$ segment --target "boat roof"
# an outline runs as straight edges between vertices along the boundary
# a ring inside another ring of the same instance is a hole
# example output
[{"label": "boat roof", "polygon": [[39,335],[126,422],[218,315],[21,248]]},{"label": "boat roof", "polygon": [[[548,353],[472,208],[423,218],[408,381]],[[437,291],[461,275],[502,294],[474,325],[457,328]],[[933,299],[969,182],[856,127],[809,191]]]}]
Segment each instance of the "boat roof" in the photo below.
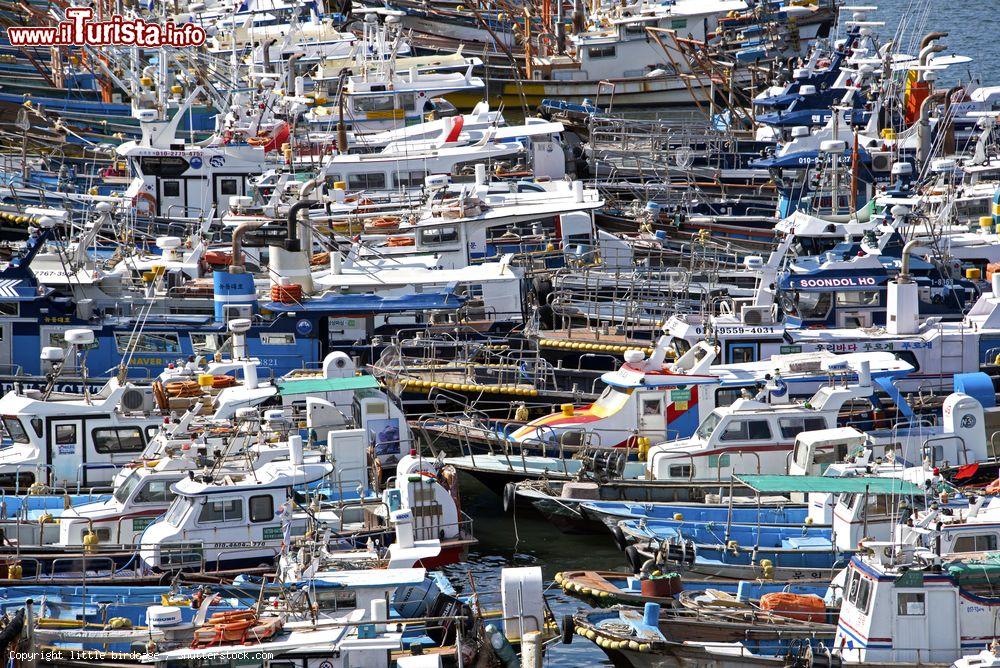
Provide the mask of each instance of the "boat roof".
[{"label": "boat roof", "polygon": [[214,478],[206,482],[204,478],[194,477],[183,478],[171,487],[176,494],[187,496],[212,496],[238,493],[249,490],[254,491],[293,487],[317,481],[329,474],[332,470],[332,464],[327,462],[319,463],[305,463],[299,466],[292,466],[289,461],[280,461],[267,464],[258,469],[243,473],[233,472],[221,472]]},{"label": "boat roof", "polygon": [[904,376],[914,370],[911,364],[898,358],[891,352],[864,352],[839,355],[829,351],[820,351],[774,355],[771,359],[738,364],[713,365],[707,375],[687,375],[680,373],[672,373],[665,368],[657,371],[639,369],[627,364],[615,371],[604,373],[601,381],[618,388],[649,388],[707,384],[718,384],[722,386],[747,386],[764,380],[778,373],[785,382],[814,381],[818,378],[826,380],[831,372],[847,371],[858,368],[862,361],[869,361],[872,378]]},{"label": "boat roof", "polygon": [[349,391],[363,389],[373,389],[379,387],[377,380],[371,375],[360,375],[342,378],[314,378],[290,380],[280,380],[276,381],[281,396],[289,396],[304,395],[340,391]]},{"label": "boat roof", "polygon": [[310,583],[317,586],[336,587],[341,587],[353,589],[374,588],[384,589],[388,587],[417,586],[425,580],[427,573],[425,568],[391,568],[385,569],[347,570],[341,571],[323,571],[312,576]]},{"label": "boat roof", "polygon": [[904,495],[924,496],[924,488],[913,483],[898,478],[880,477],[837,477],[794,475],[779,475],[733,474],[733,480],[760,494],[785,493],[863,493],[893,495]]}]

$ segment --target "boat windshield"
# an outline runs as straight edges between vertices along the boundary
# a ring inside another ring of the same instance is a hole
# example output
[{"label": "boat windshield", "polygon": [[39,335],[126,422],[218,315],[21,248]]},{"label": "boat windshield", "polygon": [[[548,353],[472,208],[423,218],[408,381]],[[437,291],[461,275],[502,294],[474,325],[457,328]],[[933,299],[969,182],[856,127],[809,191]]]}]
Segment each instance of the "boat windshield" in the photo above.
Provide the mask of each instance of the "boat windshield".
[{"label": "boat windshield", "polygon": [[181,523],[192,503],[192,499],[181,496],[177,496],[170,506],[164,518],[166,522],[172,526],[179,528]]},{"label": "boat windshield", "polygon": [[723,417],[718,412],[714,411],[706,417],[698,428],[696,434],[699,438],[705,441],[708,441]]},{"label": "boat windshield", "polygon": [[629,393],[620,390],[612,386],[608,386],[597,400],[591,405],[591,410],[601,415],[610,415],[615,413],[623,407],[627,402],[629,398]]},{"label": "boat windshield", "polygon": [[2,422],[5,433],[14,443],[29,443],[30,439],[20,420],[16,417],[12,416],[2,416]]},{"label": "boat windshield", "polygon": [[138,469],[131,473],[122,485],[119,486],[114,493],[113,497],[118,503],[124,505],[131,495],[134,490],[140,482]]}]

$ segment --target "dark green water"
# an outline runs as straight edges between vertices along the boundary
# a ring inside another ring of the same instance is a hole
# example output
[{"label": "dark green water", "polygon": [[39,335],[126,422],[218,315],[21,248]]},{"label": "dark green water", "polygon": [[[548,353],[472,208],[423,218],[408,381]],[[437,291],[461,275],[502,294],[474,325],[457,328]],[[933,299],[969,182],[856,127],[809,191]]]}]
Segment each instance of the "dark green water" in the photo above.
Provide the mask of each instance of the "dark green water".
[{"label": "dark green water", "polygon": [[[610,535],[581,536],[564,534],[537,516],[520,509],[515,520],[512,515],[503,513],[501,500],[472,478],[463,475],[462,484],[463,510],[474,518],[474,530],[479,543],[471,552],[467,562],[447,569],[452,582],[464,592],[470,591],[469,576],[473,578],[477,591],[500,591],[500,568],[507,566],[542,566],[547,589],[546,598],[561,623],[562,616],[587,607],[581,601],[565,594],[552,580],[556,572],[572,569],[626,570],[624,556],[616,547]],[[576,637],[571,645],[555,644],[546,655],[546,666],[578,666],[608,664],[602,651],[590,641]]]}]

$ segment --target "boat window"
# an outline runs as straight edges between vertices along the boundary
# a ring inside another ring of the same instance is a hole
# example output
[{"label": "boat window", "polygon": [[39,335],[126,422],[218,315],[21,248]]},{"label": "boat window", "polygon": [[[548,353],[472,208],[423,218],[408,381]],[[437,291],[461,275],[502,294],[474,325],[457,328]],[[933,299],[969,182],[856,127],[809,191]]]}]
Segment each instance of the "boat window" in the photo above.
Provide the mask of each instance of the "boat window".
[{"label": "boat window", "polygon": [[187,513],[192,504],[192,499],[188,497],[177,497],[170,506],[164,518],[167,523],[174,527],[179,528],[183,519]]},{"label": "boat window", "polygon": [[17,317],[20,315],[19,302],[0,302],[0,317]]},{"label": "boat window", "polygon": [[187,171],[189,164],[184,158],[167,156],[149,156],[140,158],[139,162],[141,171],[146,175],[152,176],[169,177],[175,177],[180,175]]},{"label": "boat window", "polygon": [[173,500],[175,494],[169,489],[173,481],[164,479],[152,479],[137,493],[135,501],[138,503],[167,503]]},{"label": "boat window", "polygon": [[674,352],[676,357],[678,358],[687,353],[691,348],[690,342],[683,338],[673,337],[668,345],[668,350],[672,349]]},{"label": "boat window", "polygon": [[767,420],[734,420],[726,426],[719,440],[726,441],[755,440],[766,440],[771,438],[771,432]]},{"label": "boat window", "polygon": [[778,422],[782,439],[793,439],[801,433],[809,431],[814,431],[826,429],[826,423],[824,417],[795,417],[789,417],[779,418]]},{"label": "boat window", "polygon": [[369,174],[351,174],[348,178],[348,187],[352,190],[369,190],[384,189],[386,186],[386,178],[384,173],[371,173]]},{"label": "boat window", "polygon": [[167,332],[147,333],[138,333],[120,332],[115,334],[116,348],[119,353],[138,352],[163,353],[181,353],[179,334]]},{"label": "boat window", "polygon": [[660,415],[662,411],[660,399],[644,399],[642,402],[642,414],[645,416],[655,416]]},{"label": "boat window", "polygon": [[796,307],[795,309],[799,317],[806,319],[825,319],[831,309],[833,300],[832,293],[824,292],[820,293],[810,292],[798,292],[795,297]]},{"label": "boat window", "polygon": [[123,504],[128,500],[133,491],[139,483],[140,479],[138,471],[133,471],[128,477],[125,482],[116,489],[113,495],[114,498],[118,503]]},{"label": "boat window", "polygon": [[260,336],[261,345],[295,345],[295,335],[292,333],[262,333]]},{"label": "boat window", "polygon": [[145,446],[142,430],[138,427],[109,427],[93,429],[92,436],[95,452],[103,454],[141,452]]},{"label": "boat window", "polygon": [[383,111],[389,111],[395,109],[395,95],[379,95],[359,96],[354,98],[354,105],[355,110],[364,112]]},{"label": "boat window", "polygon": [[702,422],[695,433],[701,440],[709,440],[723,417],[717,412],[713,410]]},{"label": "boat window", "polygon": [[850,292],[840,292],[836,293],[836,304],[839,306],[874,306],[879,304],[879,292],[875,291],[852,291]]},{"label": "boat window", "polygon": [[55,440],[57,445],[64,445],[75,444],[77,441],[77,426],[74,424],[60,424],[55,426]]},{"label": "boat window", "polygon": [[897,615],[902,616],[923,616],[925,613],[925,594],[921,592],[897,592]]},{"label": "boat window", "polygon": [[797,440],[794,445],[794,449],[793,460],[797,466],[803,469],[809,468],[809,458],[810,448],[808,444]]},{"label": "boat window", "polygon": [[12,416],[3,416],[2,420],[4,429],[8,437],[15,443],[29,443],[30,440],[19,419]]},{"label": "boat window", "polygon": [[732,405],[735,401],[743,396],[743,388],[721,388],[716,391],[716,407],[726,407]]},{"label": "boat window", "polygon": [[193,352],[198,353],[213,353],[220,350],[221,344],[219,334],[191,333],[190,338]]},{"label": "boat window", "polygon": [[[891,508],[890,497],[883,494],[867,494],[867,504],[863,510],[863,517],[872,517],[885,516],[889,515]],[[860,495],[863,497],[866,495]]]},{"label": "boat window", "polygon": [[420,230],[420,239],[422,244],[429,245],[453,242],[458,240],[459,236],[457,228],[453,226],[447,226],[443,227],[437,227]]},{"label": "boat window", "polygon": [[162,181],[162,193],[163,197],[180,197],[180,182],[175,180]]},{"label": "boat window", "polygon": [[227,500],[206,500],[203,504],[199,518],[199,523],[209,523],[238,521],[243,519],[243,512],[242,499],[231,499]]},{"label": "boat window", "polygon": [[644,36],[647,34],[646,30],[646,26],[643,22],[638,24],[627,24],[624,28],[624,32],[626,36]]},{"label": "boat window", "polygon": [[426,173],[422,171],[410,171],[406,172],[400,172],[395,177],[397,187],[422,187],[425,181]]},{"label": "boat window", "polygon": [[951,552],[984,552],[997,550],[998,546],[997,536],[994,534],[979,534],[959,537],[954,543]]},{"label": "boat window", "polygon": [[41,418],[35,417],[30,420],[30,423],[36,435],[40,438],[43,436],[43,427],[44,423]]},{"label": "boat window", "polygon": [[683,478],[688,479],[692,477],[693,473],[693,467],[689,464],[672,464],[669,468],[669,477],[674,478]]},{"label": "boat window", "polygon": [[591,47],[588,50],[588,55],[590,59],[603,59],[614,58],[616,55],[616,47],[613,45],[609,45],[605,46]]},{"label": "boat window", "polygon": [[871,593],[871,584],[869,580],[860,575],[860,573],[856,573],[856,582],[852,587],[852,593],[851,601],[862,614],[867,614],[868,606]]},{"label": "boat window", "polygon": [[608,386],[597,400],[593,404],[591,408],[603,415],[609,415],[614,413],[621,409],[629,399],[629,394],[611,386]]},{"label": "boat window", "polygon": [[219,195],[238,195],[238,180],[231,178],[224,179],[221,179],[219,189]]},{"label": "boat window", "polygon": [[273,500],[270,495],[250,496],[249,503],[250,520],[253,522],[269,522],[273,520],[274,516]]}]

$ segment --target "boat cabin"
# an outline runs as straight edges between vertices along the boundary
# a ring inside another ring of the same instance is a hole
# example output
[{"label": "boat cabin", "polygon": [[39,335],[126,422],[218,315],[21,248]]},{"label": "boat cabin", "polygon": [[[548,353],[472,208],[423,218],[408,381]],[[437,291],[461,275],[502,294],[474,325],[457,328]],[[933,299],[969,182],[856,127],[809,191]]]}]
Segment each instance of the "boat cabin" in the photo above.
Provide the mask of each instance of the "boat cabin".
[{"label": "boat cabin", "polygon": [[864,542],[874,552],[869,556],[854,556],[848,567],[834,648],[843,660],[852,664],[897,662],[896,665],[949,664],[995,637],[995,620],[1000,604],[994,585],[1000,574],[994,562],[943,562],[934,556],[882,542]]},{"label": "boat cabin", "polygon": [[[739,399],[727,407],[717,408],[708,414],[691,437],[662,443],[651,448],[647,461],[648,476],[660,480],[725,480],[733,473],[749,472],[762,473],[784,473],[796,439],[801,433],[829,429],[836,427],[841,410],[848,402],[871,399],[874,391],[870,369],[863,368],[860,382],[852,385],[836,385],[821,387],[808,401],[793,403],[776,403],[768,401],[761,395],[754,399]],[[815,442],[812,459],[831,456],[836,453],[831,443]]]},{"label": "boat cabin", "polygon": [[0,420],[3,426],[5,444],[0,450],[0,485],[11,488],[24,488],[36,482],[52,487],[71,489],[107,485],[119,470],[144,450],[148,442],[162,424],[162,416],[153,412],[154,402],[151,388],[122,385],[112,378],[99,392],[83,395],[49,395],[48,399],[35,392],[20,394],[13,390],[0,399]]},{"label": "boat cabin", "polygon": [[223,472],[216,477],[191,473],[173,486],[175,498],[164,516],[145,530],[140,548],[140,557],[148,567],[158,570],[174,570],[200,567],[223,569],[271,563],[291,536],[305,534],[307,517],[293,517],[289,504],[294,490],[319,481],[329,475],[333,467],[328,463],[303,463],[300,439],[297,447],[291,446],[290,460],[270,463],[257,470],[240,473]]}]

